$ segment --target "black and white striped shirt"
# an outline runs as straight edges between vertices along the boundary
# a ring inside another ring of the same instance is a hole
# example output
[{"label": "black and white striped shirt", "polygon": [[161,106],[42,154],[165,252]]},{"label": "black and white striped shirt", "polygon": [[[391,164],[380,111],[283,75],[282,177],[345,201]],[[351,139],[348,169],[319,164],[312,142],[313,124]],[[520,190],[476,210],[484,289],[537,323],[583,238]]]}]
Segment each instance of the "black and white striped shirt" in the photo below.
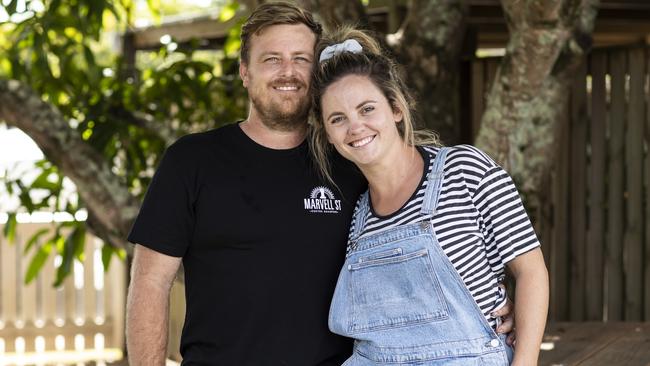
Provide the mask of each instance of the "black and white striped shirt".
[{"label": "black and white striped shirt", "polygon": [[[432,215],[421,215],[420,211],[428,183],[425,176],[430,172],[439,147],[423,147],[419,149],[424,159],[427,170],[417,190],[402,208],[390,215],[382,216],[375,214],[371,206],[366,218],[366,226],[359,237],[364,237],[396,226],[431,220],[437,238],[444,252],[450,260],[491,325],[496,328],[497,322],[489,313],[503,306],[506,300],[506,293],[497,285],[503,280],[505,264],[518,256],[535,248],[540,245],[513,181],[507,173],[483,152],[470,145],[458,145],[449,150],[443,169],[445,173],[436,212]],[[352,219],[350,235],[354,232],[356,220]]]}]

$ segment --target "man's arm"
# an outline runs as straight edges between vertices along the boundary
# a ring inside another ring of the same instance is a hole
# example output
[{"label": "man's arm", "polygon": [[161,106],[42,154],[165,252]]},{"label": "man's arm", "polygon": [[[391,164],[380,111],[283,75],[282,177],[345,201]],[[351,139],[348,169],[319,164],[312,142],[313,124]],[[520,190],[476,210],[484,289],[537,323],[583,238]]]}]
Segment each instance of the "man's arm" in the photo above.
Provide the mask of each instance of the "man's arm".
[{"label": "man's arm", "polygon": [[168,330],[169,308],[169,295],[176,274],[181,262],[181,258],[169,256],[140,245],[136,245],[134,251],[134,257],[131,270],[131,279],[127,299],[126,331],[127,349],[129,364],[133,366],[160,366],[165,365]]}]

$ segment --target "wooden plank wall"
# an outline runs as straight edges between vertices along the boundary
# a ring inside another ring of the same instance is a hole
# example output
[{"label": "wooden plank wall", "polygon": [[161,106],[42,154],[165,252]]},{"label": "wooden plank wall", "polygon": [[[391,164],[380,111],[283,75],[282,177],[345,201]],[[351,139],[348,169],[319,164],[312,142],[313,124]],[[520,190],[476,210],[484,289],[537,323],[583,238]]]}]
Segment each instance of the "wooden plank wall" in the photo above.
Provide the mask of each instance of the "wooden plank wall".
[{"label": "wooden plank wall", "polygon": [[[578,71],[571,88],[566,115],[560,120],[555,158],[543,191],[545,205],[532,215],[539,220],[535,224],[549,269],[551,285],[550,320],[650,321],[650,156],[650,49],[646,46],[630,46],[594,50]],[[472,137],[478,133],[485,100],[499,63],[499,58],[476,59],[472,66]]]}]

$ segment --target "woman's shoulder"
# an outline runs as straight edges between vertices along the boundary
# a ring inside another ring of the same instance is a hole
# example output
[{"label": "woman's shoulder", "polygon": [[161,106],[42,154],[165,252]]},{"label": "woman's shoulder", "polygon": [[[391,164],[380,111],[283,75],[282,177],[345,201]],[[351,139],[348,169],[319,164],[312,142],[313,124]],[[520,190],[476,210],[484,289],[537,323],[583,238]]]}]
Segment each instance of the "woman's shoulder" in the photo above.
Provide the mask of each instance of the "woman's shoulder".
[{"label": "woman's shoulder", "polygon": [[462,144],[447,147],[433,146],[423,146],[423,149],[431,155],[434,159],[442,148],[447,149],[446,166],[453,166],[460,167],[468,165],[472,166],[476,169],[480,169],[486,171],[499,166],[497,163],[483,151],[476,147],[468,144]]}]

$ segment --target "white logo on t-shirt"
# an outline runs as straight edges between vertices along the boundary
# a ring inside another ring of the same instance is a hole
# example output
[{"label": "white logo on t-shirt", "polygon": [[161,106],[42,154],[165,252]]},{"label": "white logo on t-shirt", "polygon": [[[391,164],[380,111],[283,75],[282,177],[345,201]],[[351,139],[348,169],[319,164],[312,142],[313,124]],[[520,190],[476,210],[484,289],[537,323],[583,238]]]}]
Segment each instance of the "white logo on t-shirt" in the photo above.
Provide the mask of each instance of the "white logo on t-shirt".
[{"label": "white logo on t-shirt", "polygon": [[304,199],[304,208],[310,212],[315,213],[339,213],[341,210],[341,200],[335,198],[333,192],[329,188],[322,186],[318,186],[310,192],[309,197]]}]

